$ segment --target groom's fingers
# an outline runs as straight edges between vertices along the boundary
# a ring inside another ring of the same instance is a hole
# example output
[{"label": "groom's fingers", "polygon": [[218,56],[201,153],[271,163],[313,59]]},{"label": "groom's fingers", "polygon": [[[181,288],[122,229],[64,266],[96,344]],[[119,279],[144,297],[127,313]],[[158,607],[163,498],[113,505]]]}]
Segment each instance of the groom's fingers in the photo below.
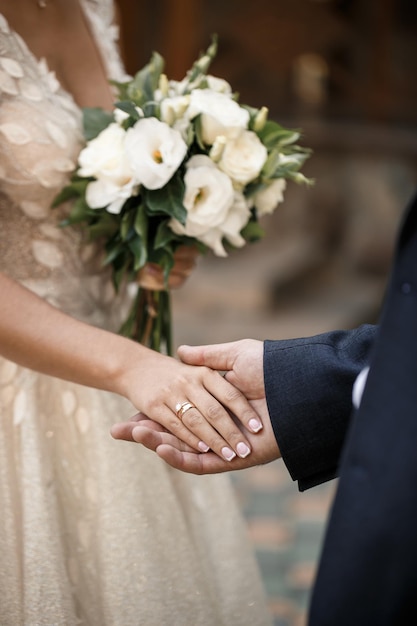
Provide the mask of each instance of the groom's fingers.
[{"label": "groom's fingers", "polygon": [[196,346],[183,345],[178,348],[177,352],[180,359],[184,362],[193,365],[204,365],[213,369],[223,371],[232,370],[235,357],[235,342],[229,342],[231,343]]},{"label": "groom's fingers", "polygon": [[167,445],[175,447],[180,453],[184,452],[188,453],[192,452],[197,455],[196,451],[174,435],[170,433],[155,427],[157,424],[151,420],[141,423],[132,429],[132,437],[134,441],[143,445],[156,453],[158,446]]},{"label": "groom's fingers", "polygon": [[131,417],[128,421],[114,424],[110,430],[111,436],[115,439],[124,440],[134,442],[133,431],[136,426],[142,425],[153,430],[163,432],[164,430],[163,426],[151,420],[149,420],[147,416],[141,413],[138,413]]}]

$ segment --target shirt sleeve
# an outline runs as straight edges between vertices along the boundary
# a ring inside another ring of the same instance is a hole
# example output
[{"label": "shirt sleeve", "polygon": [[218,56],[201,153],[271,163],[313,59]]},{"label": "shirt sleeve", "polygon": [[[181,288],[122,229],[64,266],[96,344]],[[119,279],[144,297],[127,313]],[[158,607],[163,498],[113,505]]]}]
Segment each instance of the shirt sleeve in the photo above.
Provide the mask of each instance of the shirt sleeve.
[{"label": "shirt sleeve", "polygon": [[369,353],[377,332],[377,326],[364,325],[354,330],[335,331],[306,338],[264,342],[264,375],[267,404],[275,435],[285,464],[293,480],[297,480],[300,491],[337,477],[339,460],[352,411],[352,389],[358,374],[367,365]]}]

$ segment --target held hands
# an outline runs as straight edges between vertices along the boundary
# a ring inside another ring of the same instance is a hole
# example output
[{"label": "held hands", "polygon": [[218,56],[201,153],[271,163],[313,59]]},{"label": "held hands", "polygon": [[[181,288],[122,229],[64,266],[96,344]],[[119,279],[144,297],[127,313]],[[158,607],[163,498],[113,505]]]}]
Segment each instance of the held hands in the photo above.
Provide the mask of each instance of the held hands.
[{"label": "held hands", "polygon": [[[251,454],[245,458],[236,457],[229,463],[212,451],[203,454],[196,451],[156,422],[148,419],[146,415],[140,413],[132,417],[130,421],[115,425],[112,430],[113,437],[139,443],[158,454],[164,461],[176,469],[189,473],[198,474],[210,474],[242,469],[270,462],[280,457],[280,452],[276,442],[267,410],[265,400],[251,401],[252,406],[262,418],[264,428],[257,434],[246,433],[252,449]],[[235,423],[242,427],[235,418]]]},{"label": "held hands", "polygon": [[[197,347],[183,346],[178,349],[179,356],[190,365],[204,366],[200,368],[191,368],[194,372],[203,371],[211,380],[213,395],[222,402],[223,384],[229,385],[224,390],[228,410],[237,417],[232,418],[217,408],[218,418],[210,420],[212,427],[217,431],[215,435],[211,431],[204,440],[213,451],[202,455],[195,450],[206,451],[201,442],[179,431],[178,422],[165,423],[166,428],[140,413],[127,422],[115,425],[111,432],[114,438],[138,442],[155,451],[169,464],[184,471],[196,473],[212,473],[241,468],[268,462],[281,456],[273,433],[266,405],[263,376],[263,342],[248,339],[231,343]],[[202,434],[204,427],[204,415],[210,415],[198,401],[193,403],[200,409],[197,416],[191,408],[182,415],[182,425],[194,433]],[[218,435],[220,431],[238,454],[239,458],[226,454]],[[256,422],[256,415],[261,416],[265,428],[256,435],[250,434],[260,430]],[[247,411],[242,394],[251,401],[252,417]],[[206,368],[212,368],[226,372],[223,379],[218,373]],[[252,453],[245,452],[242,444],[247,445]],[[233,408],[229,400],[236,394]]]},{"label": "held hands", "polygon": [[[251,450],[246,431],[257,432],[263,427],[259,416],[244,395],[218,372],[206,367],[195,367],[149,349],[146,359],[142,359],[142,365],[138,365],[134,355],[130,356],[130,361],[124,363],[123,395],[129,399],[138,409],[189,445],[193,449],[205,452],[211,449],[228,462],[237,455],[243,458],[250,454]],[[237,415],[245,428],[243,433],[230,417],[230,413]],[[119,431],[115,426],[112,431],[113,437],[120,438]],[[186,409],[179,411],[177,405],[185,405]]]}]

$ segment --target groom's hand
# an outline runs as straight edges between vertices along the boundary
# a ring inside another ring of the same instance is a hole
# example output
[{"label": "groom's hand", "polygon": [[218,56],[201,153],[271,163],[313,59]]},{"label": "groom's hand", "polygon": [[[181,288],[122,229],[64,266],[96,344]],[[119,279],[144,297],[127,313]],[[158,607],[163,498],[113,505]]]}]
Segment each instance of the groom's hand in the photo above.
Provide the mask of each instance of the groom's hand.
[{"label": "groom's hand", "polygon": [[251,401],[265,397],[263,369],[263,342],[251,339],[245,339],[228,343],[198,346],[191,346],[183,345],[178,348],[178,356],[183,362],[193,365],[202,365],[225,372],[225,378],[236,387]]},{"label": "groom's hand", "polygon": [[[210,474],[243,469],[253,466],[268,463],[280,457],[280,452],[272,428],[267,409],[265,400],[252,401],[254,408],[263,421],[264,428],[256,434],[245,432],[253,452],[244,459],[237,457],[230,462],[225,461],[214,452],[200,453],[191,448],[161,426],[140,413],[134,416],[127,422],[114,425],[111,431],[112,437],[139,443],[158,454],[163,460],[176,469],[189,473],[200,474]],[[236,424],[242,428],[241,424],[236,419]]]}]

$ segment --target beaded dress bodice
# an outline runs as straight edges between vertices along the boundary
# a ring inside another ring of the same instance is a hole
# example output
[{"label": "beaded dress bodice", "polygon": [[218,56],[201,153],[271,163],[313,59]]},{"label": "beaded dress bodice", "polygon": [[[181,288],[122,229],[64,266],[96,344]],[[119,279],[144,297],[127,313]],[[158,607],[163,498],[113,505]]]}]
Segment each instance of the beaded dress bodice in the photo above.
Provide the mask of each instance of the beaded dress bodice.
[{"label": "beaded dress bodice", "polygon": [[[73,227],[62,228],[60,222],[68,210],[67,205],[51,209],[52,201],[65,184],[76,167],[78,153],[83,145],[82,124],[82,112],[69,93],[63,89],[44,61],[35,57],[18,34],[11,29],[5,19],[0,16],[0,269],[20,281],[39,295],[69,313],[87,321],[100,325],[112,325],[112,308],[118,318],[119,301],[115,300],[109,271],[103,271],[101,246],[87,241],[81,230]],[[80,3],[97,45],[109,79],[124,80],[126,76],[117,51],[117,29],[113,24],[113,5],[110,1],[84,0]]]}]

